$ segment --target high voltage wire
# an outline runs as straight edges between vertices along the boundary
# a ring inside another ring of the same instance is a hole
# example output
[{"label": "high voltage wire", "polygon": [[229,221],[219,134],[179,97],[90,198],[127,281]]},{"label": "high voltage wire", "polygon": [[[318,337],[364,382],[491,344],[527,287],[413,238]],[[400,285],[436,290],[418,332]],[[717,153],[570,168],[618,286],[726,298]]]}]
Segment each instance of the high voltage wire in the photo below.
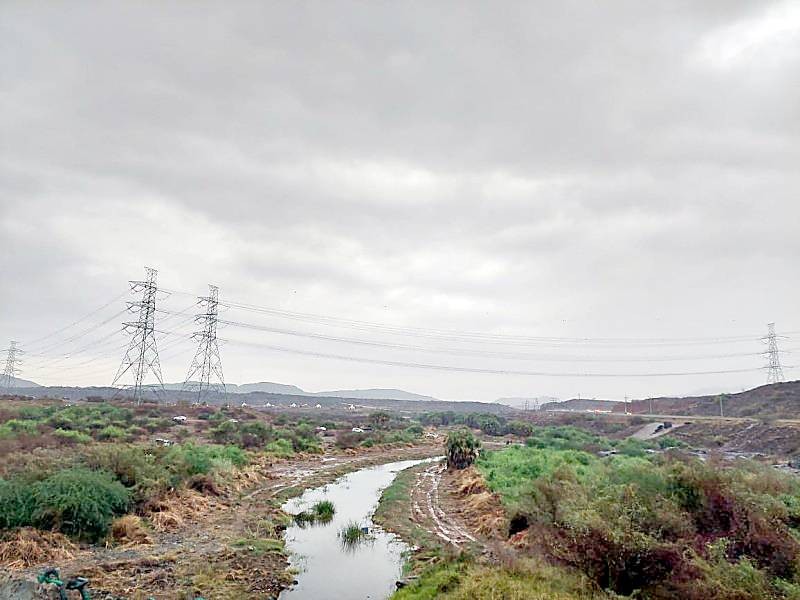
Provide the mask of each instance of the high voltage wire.
[{"label": "high voltage wire", "polygon": [[527,353],[515,353],[460,349],[431,348],[419,346],[319,334],[220,319],[221,324],[254,330],[298,337],[376,347],[451,355],[514,359],[519,360],[536,360],[548,362],[661,362],[731,358],[761,356],[760,352],[748,353],[736,353],[712,355],[655,357],[624,357],[606,358],[567,356],[558,357],[551,355],[546,356]]},{"label": "high voltage wire", "polygon": [[122,298],[127,295],[127,291],[126,291],[110,300],[101,306],[93,310],[71,323],[59,329],[40,337],[25,343],[26,347],[34,346],[39,342],[54,336],[82,322],[88,318],[101,311]]},{"label": "high voltage wire", "polygon": [[56,348],[77,340],[89,334],[121,316],[126,313],[126,308],[109,317],[100,323],[81,331],[62,341],[47,346],[38,350],[36,355],[42,355],[45,353],[51,352]]},{"label": "high voltage wire", "polygon": [[[39,371],[52,369],[57,370],[68,370],[103,359],[105,357],[97,357],[80,363],[67,365],[58,365],[63,361],[71,359],[89,350],[97,352],[102,349],[106,349],[113,345],[115,340],[109,339],[122,334],[120,330],[116,329],[108,334],[81,347],[53,357],[49,357],[41,353],[30,355],[39,357],[39,361],[48,361],[52,364],[31,368]],[[174,313],[161,321],[164,323],[184,314],[196,306],[196,303],[180,311]],[[97,326],[83,332],[79,335],[73,337],[70,341],[74,341],[79,338],[107,323],[115,317],[110,317]],[[194,315],[189,315],[188,318],[174,325],[176,327],[180,327],[186,323],[194,320]],[[127,345],[123,344],[120,348],[119,344],[113,347],[115,352]],[[127,312],[127,309],[121,312]]]},{"label": "high voltage wire", "polygon": [[259,347],[279,352],[369,364],[373,364],[431,370],[457,372],[465,372],[483,374],[510,375],[550,377],[600,378],[663,377],[713,375],[755,372],[763,371],[763,368],[735,369],[708,371],[673,372],[651,373],[620,373],[554,372],[477,368],[377,359],[301,350],[280,346],[219,338],[230,343]]},{"label": "high voltage wire", "polygon": [[[648,346],[738,343],[761,339],[761,334],[729,336],[682,338],[607,338],[539,336],[527,336],[496,334],[429,328],[401,327],[379,323],[355,320],[309,313],[302,313],[229,301],[219,304],[230,308],[261,313],[301,321],[324,325],[362,330],[376,330],[390,334],[465,342],[498,343],[513,345],[540,345],[544,343],[572,343],[577,344],[586,343],[609,344],[632,344],[638,346]],[[187,292],[172,290],[165,290],[172,294],[191,295]],[[793,331],[788,333],[796,334],[800,332]]]}]

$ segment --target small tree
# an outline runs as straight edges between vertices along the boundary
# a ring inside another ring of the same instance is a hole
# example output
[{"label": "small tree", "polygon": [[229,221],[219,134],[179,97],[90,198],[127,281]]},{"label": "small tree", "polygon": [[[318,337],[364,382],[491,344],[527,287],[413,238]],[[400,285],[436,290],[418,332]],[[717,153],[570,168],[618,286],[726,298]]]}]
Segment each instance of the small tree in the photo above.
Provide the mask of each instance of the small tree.
[{"label": "small tree", "polygon": [[383,411],[379,411],[371,414],[370,416],[370,420],[374,427],[381,429],[385,428],[390,421],[391,417],[388,413]]},{"label": "small tree", "polygon": [[463,429],[461,430],[453,431],[448,434],[446,442],[447,462],[448,468],[457,469],[463,469],[471,465],[477,457],[480,446],[480,441],[469,430]]}]

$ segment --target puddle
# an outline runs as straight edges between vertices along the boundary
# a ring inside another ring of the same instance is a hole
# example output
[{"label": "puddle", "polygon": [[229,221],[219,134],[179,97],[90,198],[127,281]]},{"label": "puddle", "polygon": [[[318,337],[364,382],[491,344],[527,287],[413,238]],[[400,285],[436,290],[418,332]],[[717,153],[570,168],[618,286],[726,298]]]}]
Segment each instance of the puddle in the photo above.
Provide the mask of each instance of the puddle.
[{"label": "puddle", "polygon": [[[331,484],[306,491],[299,497],[284,504],[283,509],[292,514],[306,510],[320,500],[330,500],[335,504],[336,512],[331,522],[301,527],[295,524],[288,528],[285,536],[292,566],[301,570],[296,577],[298,584],[280,594],[280,600],[376,600],[388,598],[396,589],[395,583],[402,575],[403,554],[409,547],[392,534],[376,529],[371,519],[382,491],[391,484],[399,471],[434,459],[400,461],[363,469],[344,476]],[[363,527],[368,527],[370,534],[367,539],[350,548],[344,548],[338,534],[341,529],[351,522],[356,522]]]}]

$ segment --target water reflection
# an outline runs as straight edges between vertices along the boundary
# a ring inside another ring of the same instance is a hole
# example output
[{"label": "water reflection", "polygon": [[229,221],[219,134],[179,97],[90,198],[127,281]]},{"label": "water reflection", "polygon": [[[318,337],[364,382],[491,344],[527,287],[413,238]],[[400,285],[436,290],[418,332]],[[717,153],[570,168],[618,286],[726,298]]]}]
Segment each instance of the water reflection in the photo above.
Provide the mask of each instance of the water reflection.
[{"label": "water reflection", "polygon": [[[307,510],[320,500],[331,500],[337,509],[332,519],[324,523],[295,523],[286,530],[287,549],[292,553],[291,563],[301,571],[297,578],[299,584],[281,594],[280,600],[338,600],[385,599],[394,591],[396,581],[401,575],[404,552],[408,547],[394,536],[375,527],[371,519],[382,491],[391,483],[399,471],[428,460],[403,461],[360,470],[345,476],[332,484],[306,491],[303,495],[286,503],[283,508],[293,515]],[[340,532],[351,524],[368,530],[354,541],[348,534],[346,542]]]}]

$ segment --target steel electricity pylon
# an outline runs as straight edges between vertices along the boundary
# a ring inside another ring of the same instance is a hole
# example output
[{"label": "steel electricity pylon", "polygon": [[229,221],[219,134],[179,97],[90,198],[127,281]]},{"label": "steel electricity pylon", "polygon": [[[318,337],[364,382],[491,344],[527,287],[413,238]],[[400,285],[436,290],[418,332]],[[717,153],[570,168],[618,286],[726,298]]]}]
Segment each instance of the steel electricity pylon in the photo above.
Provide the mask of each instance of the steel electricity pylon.
[{"label": "steel electricity pylon", "polygon": [[203,328],[192,335],[192,339],[198,341],[198,346],[188,371],[184,384],[182,389],[197,392],[196,403],[200,404],[212,388],[212,377],[219,381],[213,387],[226,393],[222,364],[217,337],[219,298],[219,291],[217,286],[209,285],[209,296],[199,298],[199,304],[204,310],[194,318]]},{"label": "steel electricity pylon", "polygon": [[164,398],[164,388],[156,342],[154,325],[155,319],[157,286],[156,282],[157,270],[145,266],[146,276],[145,281],[131,281],[130,285],[132,293],[142,293],[141,301],[128,302],[128,310],[138,316],[138,320],[123,323],[123,331],[131,335],[131,340],[125,355],[113,381],[112,386],[116,385],[129,370],[133,372],[133,396],[136,403],[141,403],[144,390],[144,382],[148,373],[152,373],[158,383],[158,389]]},{"label": "steel electricity pylon", "polygon": [[775,323],[768,323],[768,335],[761,339],[769,345],[764,353],[768,360],[767,369],[767,384],[783,382],[784,377],[780,361],[780,352],[778,348],[777,341],[778,337],[775,332]]},{"label": "steel electricity pylon", "polygon": [[17,342],[12,340],[8,349],[4,372],[0,378],[0,389],[7,392],[13,387],[17,375],[20,374],[20,369],[16,366],[22,363],[18,356],[25,353],[16,346]]}]

